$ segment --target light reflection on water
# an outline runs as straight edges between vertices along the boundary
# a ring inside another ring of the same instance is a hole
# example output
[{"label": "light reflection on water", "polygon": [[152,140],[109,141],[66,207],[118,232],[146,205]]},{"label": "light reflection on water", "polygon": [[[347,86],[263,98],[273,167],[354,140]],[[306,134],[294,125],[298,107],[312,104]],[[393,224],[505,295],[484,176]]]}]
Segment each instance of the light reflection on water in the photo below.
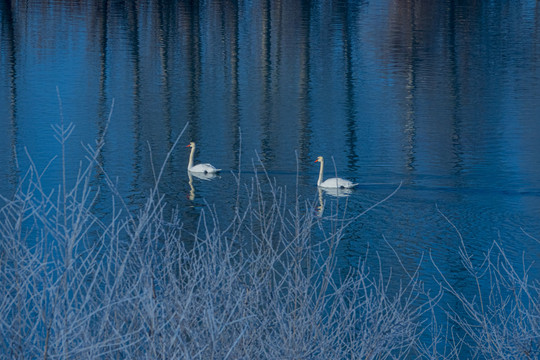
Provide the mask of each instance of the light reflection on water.
[{"label": "light reflection on water", "polygon": [[[175,149],[165,169],[162,187],[172,205],[179,207],[188,229],[193,228],[204,204],[215,204],[225,218],[236,203],[237,186],[234,175],[240,170],[246,182],[262,164],[278,184],[316,204],[320,195],[315,186],[318,168],[313,162],[317,156],[333,157],[338,174],[361,185],[339,202],[351,214],[358,213],[385,197],[403,181],[403,186],[395,196],[351,225],[343,245],[342,266],[353,265],[368,248],[389,254],[383,235],[412,269],[422,255],[430,251],[441,268],[453,272],[458,283],[460,278],[456,234],[436,208],[453,220],[474,253],[481,254],[494,239],[500,239],[520,263],[522,251],[530,262],[540,256],[540,246],[520,230],[540,238],[540,19],[537,2],[455,4],[454,0],[420,6],[420,1],[338,2],[212,2],[203,4],[178,2],[102,3],[87,6],[56,2],[25,1],[1,6],[0,113],[3,129],[0,141],[0,174],[5,181],[0,186],[2,194],[8,194],[17,186],[16,153],[22,170],[27,166],[25,147],[41,170],[59,150],[50,126],[60,120],[58,86],[65,121],[77,125],[68,147],[68,164],[73,170],[84,156],[80,143],[92,143],[104,132],[113,98],[114,108],[101,161],[111,177],[119,177],[120,192],[136,204],[153,183],[152,161],[158,167],[180,132],[189,123],[181,143],[198,142],[197,161],[210,162],[223,169],[219,177],[210,181],[187,177],[188,152],[181,146]],[[59,178],[60,164],[56,161],[43,179],[52,186]],[[325,212],[338,198],[324,192]],[[328,165],[326,177],[334,172]]]}]

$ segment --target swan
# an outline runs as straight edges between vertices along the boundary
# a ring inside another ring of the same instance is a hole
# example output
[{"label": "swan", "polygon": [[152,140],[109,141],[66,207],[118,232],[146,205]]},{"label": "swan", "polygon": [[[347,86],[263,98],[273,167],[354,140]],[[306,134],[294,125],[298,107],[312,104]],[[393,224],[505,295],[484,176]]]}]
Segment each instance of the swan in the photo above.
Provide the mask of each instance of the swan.
[{"label": "swan", "polygon": [[193,167],[193,162],[194,154],[196,146],[195,147],[195,142],[191,142],[185,147],[191,147],[191,151],[188,164],[188,171],[194,173],[202,173],[206,174],[211,173],[215,173],[221,170],[222,169],[216,169],[215,167],[208,163],[202,164],[198,164],[194,166]]},{"label": "swan", "polygon": [[341,178],[332,178],[328,179],[323,182],[324,160],[322,156],[320,156],[314,161],[320,163],[320,171],[317,186],[322,188],[343,189],[349,189],[354,187],[358,184],[352,182]]}]

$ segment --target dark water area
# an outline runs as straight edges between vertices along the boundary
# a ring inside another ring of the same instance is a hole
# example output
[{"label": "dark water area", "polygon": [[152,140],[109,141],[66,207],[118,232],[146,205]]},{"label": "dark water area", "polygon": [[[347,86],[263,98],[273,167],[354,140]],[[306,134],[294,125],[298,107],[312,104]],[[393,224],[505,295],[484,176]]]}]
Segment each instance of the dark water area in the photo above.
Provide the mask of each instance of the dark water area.
[{"label": "dark water area", "polygon": [[[471,254],[480,259],[495,239],[501,243],[516,266],[534,263],[540,256],[540,221],[540,3],[536,1],[489,2],[485,1],[227,1],[205,2],[159,1],[121,1],[75,2],[39,1],[4,1],[0,6],[0,182],[0,194],[10,197],[29,163],[26,151],[40,170],[61,151],[51,126],[63,120],[76,126],[67,145],[67,164],[71,182],[86,154],[81,144],[92,144],[104,133],[105,145],[100,160],[109,177],[118,179],[119,192],[135,207],[154,184],[152,165],[159,167],[178,135],[186,130],[166,165],[161,187],[171,205],[178,208],[187,229],[194,229],[204,204],[214,204],[225,220],[236,203],[237,186],[234,174],[241,173],[246,182],[263,164],[271,179],[309,201],[320,201],[316,184],[319,166],[313,162],[320,154],[326,158],[326,178],[335,173],[360,185],[344,198],[322,192],[326,212],[337,204],[353,217],[401,187],[394,196],[351,224],[340,247],[340,267],[354,266],[367,251],[381,254],[384,267],[397,263],[389,244],[399,253],[405,266],[413,270],[428,254],[458,287],[470,288],[458,255],[459,236],[443,214],[458,228]],[[212,181],[193,178],[191,184],[186,171],[190,140],[197,143],[196,162],[208,162],[224,170]],[[52,188],[60,182],[61,162],[56,158],[45,172],[43,182]],[[437,271],[426,260],[423,270],[428,280]],[[540,279],[540,266],[533,264],[530,276]]]}]

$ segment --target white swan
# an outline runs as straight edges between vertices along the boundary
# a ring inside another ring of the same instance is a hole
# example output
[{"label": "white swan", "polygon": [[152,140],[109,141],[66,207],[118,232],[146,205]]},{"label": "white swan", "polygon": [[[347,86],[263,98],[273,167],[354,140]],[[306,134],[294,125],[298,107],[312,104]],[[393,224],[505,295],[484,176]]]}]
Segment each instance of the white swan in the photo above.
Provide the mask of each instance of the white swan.
[{"label": "white swan", "polygon": [[320,162],[320,171],[317,186],[322,188],[343,189],[349,189],[354,187],[358,184],[352,182],[341,178],[332,178],[328,179],[323,182],[324,160],[322,156],[319,156],[314,162]]},{"label": "white swan", "polygon": [[195,173],[204,173],[206,174],[211,173],[215,173],[221,170],[222,169],[216,169],[215,167],[208,163],[202,164],[198,164],[194,166],[193,167],[193,162],[194,154],[196,146],[195,147],[195,142],[191,142],[185,147],[191,147],[191,151],[188,164],[188,171]]}]

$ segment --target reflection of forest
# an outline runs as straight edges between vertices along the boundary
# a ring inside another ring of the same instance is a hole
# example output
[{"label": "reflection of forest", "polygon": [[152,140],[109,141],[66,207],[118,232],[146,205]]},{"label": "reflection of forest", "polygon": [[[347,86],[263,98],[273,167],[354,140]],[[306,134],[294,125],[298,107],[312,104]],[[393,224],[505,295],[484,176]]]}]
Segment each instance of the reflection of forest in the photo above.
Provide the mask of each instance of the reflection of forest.
[{"label": "reflection of forest", "polygon": [[[529,96],[520,96],[516,99],[510,99],[509,93],[519,92],[514,81],[518,78],[523,88],[538,89],[534,82],[538,80],[539,71],[536,67],[539,52],[527,39],[537,38],[539,28],[537,23],[538,9],[533,19],[528,9],[506,3],[456,2],[395,1],[390,8],[388,31],[382,33],[381,43],[387,44],[386,50],[381,47],[380,57],[388,70],[399,75],[395,79],[403,84],[397,88],[402,92],[398,97],[404,104],[404,132],[409,166],[414,165],[446,164],[448,168],[438,170],[444,172],[460,172],[464,166],[473,168],[475,164],[464,164],[463,154],[473,154],[476,162],[499,165],[501,150],[509,147],[529,151],[535,147],[534,141],[526,130],[517,138],[515,129],[538,129],[538,122],[526,114],[521,116],[519,108],[530,109],[532,104]],[[416,159],[422,154],[430,159]],[[516,21],[507,21],[508,16]]]},{"label": "reflection of forest", "polygon": [[[337,165],[361,171],[360,164],[388,164],[393,171],[409,173],[424,172],[454,177],[459,186],[464,168],[474,168],[478,163],[496,166],[501,162],[499,149],[513,148],[509,161],[520,164],[529,175],[535,172],[529,166],[539,161],[535,135],[540,130],[532,109],[538,99],[539,11],[512,3],[393,1],[385,3],[351,2],[213,2],[203,5],[196,2],[100,2],[96,3],[2,2],[2,58],[1,119],[7,130],[2,135],[2,163],[9,163],[23,123],[17,123],[19,101],[31,83],[16,80],[38,62],[62,57],[81,64],[73,78],[79,78],[79,94],[69,95],[65,103],[80,101],[90,120],[84,127],[89,137],[97,137],[103,131],[112,99],[116,98],[116,119],[110,128],[108,162],[130,168],[133,183],[152,178],[150,164],[143,155],[149,141],[156,154],[164,153],[187,121],[189,140],[214,143],[225,154],[232,154],[230,167],[237,167],[241,128],[243,149],[258,151],[267,167],[281,170],[296,169],[295,149],[303,171],[309,171],[313,156],[335,154],[344,160]],[[87,105],[96,97],[97,106]],[[48,98],[55,104],[56,93]]]}]

